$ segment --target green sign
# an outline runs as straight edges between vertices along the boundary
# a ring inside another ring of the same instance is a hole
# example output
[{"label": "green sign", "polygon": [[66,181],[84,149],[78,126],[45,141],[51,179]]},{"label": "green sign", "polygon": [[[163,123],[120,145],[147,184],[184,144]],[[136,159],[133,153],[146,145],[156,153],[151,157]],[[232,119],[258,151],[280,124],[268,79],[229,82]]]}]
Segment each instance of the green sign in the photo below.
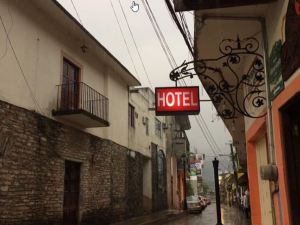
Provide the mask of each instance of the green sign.
[{"label": "green sign", "polygon": [[282,44],[280,39],[279,41],[275,42],[274,46],[273,47],[269,58],[270,66],[269,78],[270,90],[270,100],[273,101],[276,97],[284,88],[284,82],[282,78],[282,71],[281,56]]}]

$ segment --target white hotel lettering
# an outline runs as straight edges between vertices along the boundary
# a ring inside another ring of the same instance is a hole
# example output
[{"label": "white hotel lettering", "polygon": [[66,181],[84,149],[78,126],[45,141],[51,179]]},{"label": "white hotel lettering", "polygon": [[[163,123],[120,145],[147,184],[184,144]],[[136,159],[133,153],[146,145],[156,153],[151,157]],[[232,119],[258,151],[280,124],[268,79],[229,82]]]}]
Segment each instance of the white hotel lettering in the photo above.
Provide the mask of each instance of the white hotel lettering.
[{"label": "white hotel lettering", "polygon": [[175,103],[178,107],[182,106],[186,107],[193,106],[197,106],[198,104],[198,102],[194,100],[193,92],[168,92],[167,94],[165,93],[158,93],[157,98],[159,108],[160,106],[164,107],[166,106],[171,107],[175,105]]}]

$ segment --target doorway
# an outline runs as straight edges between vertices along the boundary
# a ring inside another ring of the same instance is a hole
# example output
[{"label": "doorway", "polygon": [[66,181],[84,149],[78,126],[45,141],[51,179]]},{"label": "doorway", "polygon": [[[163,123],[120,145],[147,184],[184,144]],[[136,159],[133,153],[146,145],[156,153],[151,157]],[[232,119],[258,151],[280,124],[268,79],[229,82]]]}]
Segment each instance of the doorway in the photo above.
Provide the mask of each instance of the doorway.
[{"label": "doorway", "polygon": [[65,58],[63,60],[63,77],[62,81],[61,98],[61,108],[65,110],[74,110],[78,109],[79,99],[79,75],[80,69],[74,64]]},{"label": "doorway", "polygon": [[283,126],[282,131],[284,140],[286,173],[287,173],[287,180],[291,213],[292,224],[300,224],[300,219],[299,215],[300,207],[300,149],[300,93],[299,93],[294,97],[281,109],[282,121]]},{"label": "doorway", "polygon": [[64,192],[63,213],[63,225],[78,225],[79,211],[79,205],[80,183],[80,170],[81,164],[76,162],[69,161],[65,161],[65,167],[64,188]]}]

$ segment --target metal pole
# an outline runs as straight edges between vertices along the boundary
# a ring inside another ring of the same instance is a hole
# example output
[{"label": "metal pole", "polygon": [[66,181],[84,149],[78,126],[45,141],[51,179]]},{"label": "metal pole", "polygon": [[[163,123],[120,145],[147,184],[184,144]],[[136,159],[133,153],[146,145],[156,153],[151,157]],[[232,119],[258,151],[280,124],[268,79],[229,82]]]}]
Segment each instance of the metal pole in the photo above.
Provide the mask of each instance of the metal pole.
[{"label": "metal pole", "polygon": [[270,163],[274,165],[277,163],[275,161],[276,157],[274,147],[273,125],[272,120],[272,104],[270,98],[270,93],[269,74],[269,67],[268,48],[267,31],[265,19],[260,19],[261,24],[263,37],[264,44],[263,45],[264,53],[265,73],[265,81],[266,91],[267,111],[267,123],[268,147],[269,151]]},{"label": "metal pole", "polygon": [[212,163],[213,163],[214,171],[215,187],[216,203],[217,220],[217,224],[215,225],[223,225],[221,221],[221,210],[220,197],[219,184],[218,173],[218,169],[219,161],[215,158]]}]

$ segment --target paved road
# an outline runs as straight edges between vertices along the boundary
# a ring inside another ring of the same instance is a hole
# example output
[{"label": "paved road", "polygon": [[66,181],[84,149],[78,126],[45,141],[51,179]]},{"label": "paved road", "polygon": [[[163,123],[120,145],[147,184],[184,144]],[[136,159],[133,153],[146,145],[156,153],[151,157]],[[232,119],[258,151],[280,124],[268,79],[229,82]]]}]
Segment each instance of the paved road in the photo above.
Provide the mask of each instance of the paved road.
[{"label": "paved road", "polygon": [[[214,225],[217,223],[216,214],[216,205],[213,203],[205,209],[201,214],[190,214],[179,219],[174,221],[166,222],[168,223],[158,224],[161,225]],[[225,225],[250,225],[250,220],[246,219],[244,215],[237,209],[232,207],[222,206],[222,223]]]}]

